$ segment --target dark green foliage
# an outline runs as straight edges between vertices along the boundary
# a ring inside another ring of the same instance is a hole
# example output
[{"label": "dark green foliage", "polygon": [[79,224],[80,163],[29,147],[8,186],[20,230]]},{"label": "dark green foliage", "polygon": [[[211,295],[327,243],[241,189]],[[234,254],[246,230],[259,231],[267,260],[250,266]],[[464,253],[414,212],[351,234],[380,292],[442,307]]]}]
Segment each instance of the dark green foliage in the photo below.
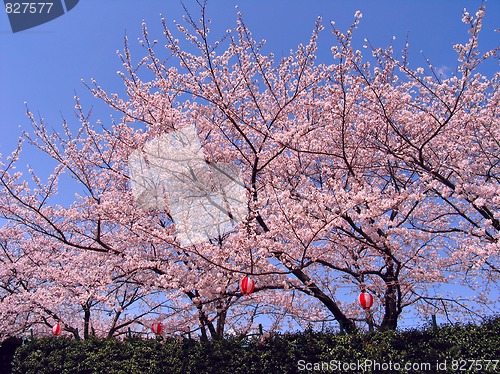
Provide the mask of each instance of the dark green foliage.
[{"label": "dark green foliage", "polygon": [[[113,374],[124,373],[231,373],[291,373],[311,371],[299,371],[298,362],[311,363],[329,362],[354,363],[359,361],[370,360],[381,363],[429,363],[433,365],[431,372],[438,372],[434,369],[437,362],[447,362],[447,369],[439,373],[458,372],[451,367],[452,360],[500,360],[500,317],[480,325],[447,326],[436,329],[428,329],[399,332],[387,331],[383,332],[349,335],[307,331],[300,333],[274,334],[264,341],[254,338],[239,337],[203,342],[184,339],[149,340],[135,339],[121,341],[110,339],[77,341],[58,337],[35,339],[17,349],[13,363],[13,373],[108,373]],[[500,362],[495,371],[491,365],[489,370],[482,369],[478,372],[500,372]]]},{"label": "dark green foliage", "polygon": [[17,348],[22,345],[22,340],[14,337],[9,337],[3,341],[0,345],[0,373],[11,373],[11,366],[12,360]]}]

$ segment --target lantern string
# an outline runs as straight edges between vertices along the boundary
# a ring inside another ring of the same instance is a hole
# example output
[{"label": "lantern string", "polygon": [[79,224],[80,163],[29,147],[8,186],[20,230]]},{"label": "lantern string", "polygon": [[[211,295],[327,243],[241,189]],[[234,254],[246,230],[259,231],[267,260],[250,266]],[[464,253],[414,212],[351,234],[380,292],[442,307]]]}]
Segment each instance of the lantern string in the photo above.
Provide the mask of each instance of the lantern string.
[{"label": "lantern string", "polygon": [[[256,217],[255,214],[250,206],[249,205],[250,211],[246,224],[247,232],[252,236],[255,238],[254,234],[255,235],[256,234],[254,230],[252,230],[251,225],[250,223],[251,219]],[[252,246],[249,247],[250,261],[250,274],[253,274],[254,264],[252,248]]]},{"label": "lantern string", "polygon": [[250,248],[250,273],[253,274],[253,270],[254,264],[253,257],[252,248]]}]

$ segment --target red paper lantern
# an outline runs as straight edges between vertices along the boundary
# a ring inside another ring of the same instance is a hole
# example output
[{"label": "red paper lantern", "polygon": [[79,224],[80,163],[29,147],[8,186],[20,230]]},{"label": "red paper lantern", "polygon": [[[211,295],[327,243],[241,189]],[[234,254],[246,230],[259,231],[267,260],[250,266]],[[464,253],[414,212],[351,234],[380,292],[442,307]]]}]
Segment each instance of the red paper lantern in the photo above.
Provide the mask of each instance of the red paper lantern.
[{"label": "red paper lantern", "polygon": [[366,310],[370,309],[370,308],[373,304],[373,296],[370,294],[366,292],[361,292],[358,298],[359,303],[362,308]]},{"label": "red paper lantern", "polygon": [[255,286],[254,288],[255,283],[252,279],[248,277],[244,277],[241,282],[240,285],[241,292],[245,295],[247,295],[251,294],[254,290]]},{"label": "red paper lantern", "polygon": [[56,336],[61,334],[62,330],[62,328],[61,324],[58,323],[52,327],[52,331],[53,335],[57,335]]},{"label": "red paper lantern", "polygon": [[161,322],[156,322],[152,324],[152,330],[154,334],[159,335],[161,334],[162,330],[162,326]]}]

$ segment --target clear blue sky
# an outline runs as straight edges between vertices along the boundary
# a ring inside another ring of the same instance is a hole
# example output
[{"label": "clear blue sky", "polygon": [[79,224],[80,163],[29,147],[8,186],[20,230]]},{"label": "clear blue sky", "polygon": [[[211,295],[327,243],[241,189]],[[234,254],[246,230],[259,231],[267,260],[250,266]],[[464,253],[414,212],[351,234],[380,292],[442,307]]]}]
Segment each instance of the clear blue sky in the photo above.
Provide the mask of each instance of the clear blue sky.
[{"label": "clear blue sky", "polygon": [[[81,97],[85,109],[94,106],[96,114],[105,124],[109,117],[103,104],[92,98],[80,81],[96,78],[100,85],[109,91],[121,92],[122,84],[115,72],[122,68],[115,52],[123,47],[123,35],[127,34],[135,51],[139,51],[135,42],[140,35],[142,19],[147,21],[152,38],[161,39],[160,12],[168,21],[181,20],[183,11],[179,0],[81,0],[77,6],[65,15],[45,24],[15,34],[11,31],[6,13],[0,16],[0,130],[0,153],[6,155],[14,149],[20,132],[19,126],[29,130],[29,123],[25,115],[24,101],[27,101],[31,110],[40,113],[53,128],[60,128],[62,115],[73,123],[74,91]],[[425,65],[421,49],[436,67],[455,68],[455,54],[451,45],[467,38],[466,26],[460,22],[462,9],[466,7],[474,14],[481,2],[477,0],[421,0],[417,1],[387,0],[346,1],[342,0],[208,0],[208,15],[213,19],[212,28],[215,32],[234,27],[238,5],[255,37],[268,40],[267,49],[277,55],[284,54],[301,42],[307,42],[317,16],[321,14],[327,27],[320,40],[323,50],[319,58],[328,58],[330,37],[328,29],[329,20],[333,20],[344,30],[352,21],[354,12],[359,9],[364,14],[356,38],[361,42],[366,36],[376,46],[386,46],[394,34],[400,46],[409,34],[413,66]],[[487,10],[481,43],[482,50],[499,45],[500,33],[492,31],[500,27],[500,1],[490,1],[486,4]],[[193,0],[184,0],[196,17],[197,11]],[[486,73],[491,74],[498,66],[489,65]]]}]

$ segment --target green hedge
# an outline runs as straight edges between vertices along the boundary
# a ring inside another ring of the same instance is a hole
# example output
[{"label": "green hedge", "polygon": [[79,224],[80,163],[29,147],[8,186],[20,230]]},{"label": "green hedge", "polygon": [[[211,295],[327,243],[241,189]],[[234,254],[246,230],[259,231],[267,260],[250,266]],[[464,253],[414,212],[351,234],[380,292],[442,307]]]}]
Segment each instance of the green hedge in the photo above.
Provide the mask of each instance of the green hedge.
[{"label": "green hedge", "polygon": [[[17,349],[13,362],[13,373],[109,373],[113,374],[146,373],[281,373],[313,372],[315,368],[335,372],[361,372],[368,367],[357,365],[371,359],[375,366],[364,372],[435,372],[446,373],[461,372],[500,373],[500,362],[495,367],[492,361],[486,370],[487,360],[500,360],[500,318],[495,318],[481,325],[447,326],[439,328],[396,332],[382,332],[351,335],[311,332],[277,334],[271,336],[262,343],[259,339],[231,338],[206,343],[189,340],[151,340],[135,339],[120,341],[114,339],[77,341],[58,337],[38,339],[28,342]],[[415,366],[405,369],[406,363],[429,363],[430,371],[425,366],[419,369]],[[440,370],[435,369],[439,362]]]},{"label": "green hedge", "polygon": [[12,360],[16,350],[22,344],[22,340],[18,338],[13,337],[9,337],[0,343],[0,373],[10,373],[12,368],[11,367]]}]

